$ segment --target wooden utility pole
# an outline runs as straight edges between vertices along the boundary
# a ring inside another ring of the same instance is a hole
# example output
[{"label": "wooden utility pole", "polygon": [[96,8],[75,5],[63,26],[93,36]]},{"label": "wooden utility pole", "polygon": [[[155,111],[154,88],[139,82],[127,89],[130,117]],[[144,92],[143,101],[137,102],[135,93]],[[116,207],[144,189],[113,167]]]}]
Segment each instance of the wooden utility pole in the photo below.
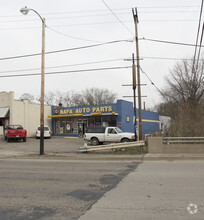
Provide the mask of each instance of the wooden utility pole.
[{"label": "wooden utility pole", "polygon": [[42,18],[40,14],[35,10],[30,8],[24,7],[25,8],[21,8],[20,11],[22,14],[27,15],[29,11],[33,11],[34,12],[38,15],[42,22],[42,45],[41,62],[41,97],[40,114],[40,155],[43,155],[44,153],[44,87],[45,81],[44,83],[45,75],[45,29],[46,25],[45,22],[45,18]]},{"label": "wooden utility pole", "polygon": [[42,21],[42,46],[41,63],[41,97],[40,114],[40,155],[43,155],[44,153],[44,94],[45,74],[44,69],[45,71],[45,18],[43,18]]},{"label": "wooden utility pole", "polygon": [[133,76],[132,74],[133,84],[132,82],[133,90],[134,106],[134,126],[135,140],[139,139],[137,137],[137,122],[136,117],[137,119],[136,110],[136,72],[135,63],[134,54],[132,54],[132,62],[133,60],[132,68],[132,72]]},{"label": "wooden utility pole", "polygon": [[139,127],[138,125],[139,131],[139,140],[142,140],[143,139],[142,132],[142,113],[141,98],[141,94],[140,77],[140,72],[139,55],[139,50],[138,35],[138,31],[137,24],[139,23],[138,19],[137,10],[136,7],[134,11],[134,9],[132,9],[133,15],[135,26],[135,33],[136,45],[137,67],[137,76],[138,92],[138,101],[139,117]]}]

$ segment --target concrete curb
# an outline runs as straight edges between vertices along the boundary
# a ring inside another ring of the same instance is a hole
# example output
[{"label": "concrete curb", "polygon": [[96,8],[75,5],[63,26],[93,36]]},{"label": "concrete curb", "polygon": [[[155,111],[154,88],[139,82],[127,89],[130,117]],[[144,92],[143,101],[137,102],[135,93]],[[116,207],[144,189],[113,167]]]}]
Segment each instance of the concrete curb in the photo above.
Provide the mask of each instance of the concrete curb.
[{"label": "concrete curb", "polygon": [[146,154],[144,157],[144,161],[165,160],[204,160],[204,154],[191,154],[188,153],[184,154]]},{"label": "concrete curb", "polygon": [[183,160],[204,160],[204,154],[151,154],[139,155],[141,154],[135,155],[114,155],[110,154],[90,153],[81,154],[77,153],[60,153],[56,152],[50,153],[50,152],[43,154],[45,155],[39,155],[38,153],[30,152],[32,153],[18,152],[13,153],[15,154],[10,153],[0,154],[0,158],[6,158],[33,159],[42,159],[69,160],[109,160],[118,161],[122,160],[133,161],[155,161],[164,160],[168,161]]}]

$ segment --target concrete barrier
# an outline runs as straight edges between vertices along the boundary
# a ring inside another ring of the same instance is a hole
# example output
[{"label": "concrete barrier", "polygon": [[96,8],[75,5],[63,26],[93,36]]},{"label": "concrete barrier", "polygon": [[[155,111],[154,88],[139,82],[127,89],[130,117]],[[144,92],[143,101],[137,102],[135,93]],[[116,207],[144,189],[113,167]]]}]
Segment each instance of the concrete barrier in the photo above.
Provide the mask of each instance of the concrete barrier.
[{"label": "concrete barrier", "polygon": [[183,143],[177,144],[179,143],[173,144],[164,144],[163,142],[163,138],[161,137],[149,137],[147,138],[148,148],[148,153],[204,153],[204,143],[193,143],[195,144],[189,143]]},{"label": "concrete barrier", "polygon": [[163,146],[162,137],[149,137],[147,138],[148,148],[148,153],[162,153],[163,151]]}]

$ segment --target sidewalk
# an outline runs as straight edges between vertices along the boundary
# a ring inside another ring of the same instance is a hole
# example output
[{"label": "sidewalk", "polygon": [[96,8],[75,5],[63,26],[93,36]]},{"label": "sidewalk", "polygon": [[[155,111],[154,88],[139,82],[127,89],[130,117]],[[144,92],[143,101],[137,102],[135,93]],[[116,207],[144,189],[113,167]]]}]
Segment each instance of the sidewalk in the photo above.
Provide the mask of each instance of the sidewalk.
[{"label": "sidewalk", "polygon": [[[108,192],[100,199],[92,207],[87,213],[79,218],[79,220],[139,220],[149,220],[153,219],[157,220],[161,219],[172,220],[186,220],[190,219],[203,220],[204,212],[203,186],[204,178],[203,170],[204,162],[202,161],[176,161],[172,162],[162,161],[154,161],[140,164],[138,168],[121,181],[115,188]],[[195,208],[191,208],[191,204],[196,204]]]},{"label": "sidewalk", "polygon": [[200,154],[186,153],[175,153],[173,154],[168,153],[164,154],[146,154],[144,157],[144,161],[148,161],[161,160],[204,160],[204,154]]}]

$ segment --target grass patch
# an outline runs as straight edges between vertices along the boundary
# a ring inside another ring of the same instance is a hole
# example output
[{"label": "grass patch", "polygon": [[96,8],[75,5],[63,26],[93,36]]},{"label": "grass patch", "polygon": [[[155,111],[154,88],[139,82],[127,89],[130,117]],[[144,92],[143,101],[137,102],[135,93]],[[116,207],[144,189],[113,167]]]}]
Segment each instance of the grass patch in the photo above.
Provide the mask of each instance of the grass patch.
[{"label": "grass patch", "polygon": [[142,147],[138,147],[140,146],[136,147],[124,148],[116,149],[112,150],[112,154],[123,155],[127,155],[142,154],[146,154],[148,152],[146,144],[145,147],[144,145],[142,150]]}]

